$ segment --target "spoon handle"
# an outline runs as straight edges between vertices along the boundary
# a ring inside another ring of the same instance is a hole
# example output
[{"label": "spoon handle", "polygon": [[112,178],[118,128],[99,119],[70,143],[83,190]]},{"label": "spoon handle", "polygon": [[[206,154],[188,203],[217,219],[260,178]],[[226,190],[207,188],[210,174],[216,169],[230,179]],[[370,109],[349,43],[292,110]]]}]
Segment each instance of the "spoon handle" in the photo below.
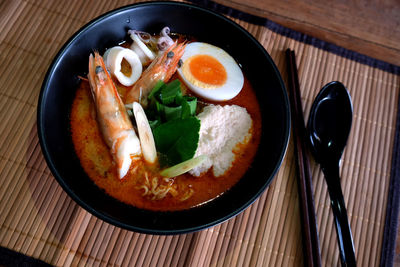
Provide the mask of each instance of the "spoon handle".
[{"label": "spoon handle", "polygon": [[343,196],[340,183],[339,166],[332,166],[322,167],[326,180],[329,194],[330,196],[332,209],[336,228],[342,266],[356,266],[355,252],[354,247],[351,229],[349,223],[347,213]]}]

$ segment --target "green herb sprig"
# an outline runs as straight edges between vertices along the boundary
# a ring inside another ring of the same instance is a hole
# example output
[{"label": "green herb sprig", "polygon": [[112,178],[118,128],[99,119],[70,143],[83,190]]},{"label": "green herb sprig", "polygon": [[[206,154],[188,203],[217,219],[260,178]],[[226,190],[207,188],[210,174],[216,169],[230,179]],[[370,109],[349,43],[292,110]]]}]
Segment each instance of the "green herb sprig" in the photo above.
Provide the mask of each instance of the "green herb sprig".
[{"label": "green herb sprig", "polygon": [[188,96],[182,94],[180,81],[177,79],[167,84],[159,81],[148,96],[149,106],[146,112],[149,123],[152,129],[157,151],[164,155],[168,165],[175,165],[190,159],[194,156],[198,145],[200,126],[200,120],[195,115],[197,104],[197,98]]}]

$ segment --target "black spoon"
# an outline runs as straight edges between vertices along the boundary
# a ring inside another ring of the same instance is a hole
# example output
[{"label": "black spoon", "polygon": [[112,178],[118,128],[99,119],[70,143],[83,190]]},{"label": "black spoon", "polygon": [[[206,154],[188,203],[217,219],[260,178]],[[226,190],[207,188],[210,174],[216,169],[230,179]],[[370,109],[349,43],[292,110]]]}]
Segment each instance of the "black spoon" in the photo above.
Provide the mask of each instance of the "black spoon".
[{"label": "black spoon", "polygon": [[340,183],[339,168],[340,160],[350,132],[352,121],[353,108],[350,96],[344,85],[339,82],[331,82],[324,86],[316,97],[311,108],[307,127],[311,146],[311,150],[317,162],[319,162],[325,177],[329,194],[336,227],[342,266],[356,266],[356,262],[352,235],[348,219]]}]

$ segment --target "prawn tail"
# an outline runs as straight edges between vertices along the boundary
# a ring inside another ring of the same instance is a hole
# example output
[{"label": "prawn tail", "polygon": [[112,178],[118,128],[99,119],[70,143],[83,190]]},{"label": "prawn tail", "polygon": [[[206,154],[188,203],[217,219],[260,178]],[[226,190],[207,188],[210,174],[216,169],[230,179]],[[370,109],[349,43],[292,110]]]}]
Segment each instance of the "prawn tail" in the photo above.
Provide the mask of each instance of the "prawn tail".
[{"label": "prawn tail", "polygon": [[133,162],[135,158],[140,158],[142,154],[141,150],[141,146],[140,142],[135,133],[133,129],[124,132],[115,142],[112,149],[113,151],[114,159],[117,164],[119,178],[121,179],[127,174],[130,167]]}]

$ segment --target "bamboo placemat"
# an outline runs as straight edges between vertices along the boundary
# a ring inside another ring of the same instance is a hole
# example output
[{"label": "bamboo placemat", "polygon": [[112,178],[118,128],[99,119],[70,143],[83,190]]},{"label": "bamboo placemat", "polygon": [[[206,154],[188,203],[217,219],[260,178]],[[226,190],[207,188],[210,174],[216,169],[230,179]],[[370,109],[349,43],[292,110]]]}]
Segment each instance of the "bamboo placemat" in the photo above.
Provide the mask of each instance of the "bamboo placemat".
[{"label": "bamboo placemat", "polygon": [[[90,214],[76,204],[60,187],[48,169],[40,149],[36,128],[36,111],[39,92],[45,74],[53,58],[64,43],[76,30],[95,17],[114,8],[132,3],[132,1],[39,1],[5,0],[0,3],[0,125],[0,245],[4,247],[58,266],[96,265],[153,266],[301,266],[303,261],[298,199],[292,141],[290,143],[284,161],[272,184],[255,203],[238,216],[217,226],[192,234],[169,236],[153,236],[127,231],[106,223]],[[380,263],[388,194],[399,97],[399,67],[380,62],[278,26],[265,20],[261,23],[253,23],[246,19],[247,15],[235,11],[228,15],[255,36],[271,55],[286,80],[286,70],[284,52],[287,47],[296,51],[303,106],[306,119],[313,100],[321,87],[329,81],[338,80],[347,85],[353,100],[354,110],[353,125],[349,141],[343,156],[341,171],[343,192],[353,233],[358,266],[376,266]],[[323,176],[318,166],[311,162],[323,266],[339,266],[339,255],[330,204]]]}]

